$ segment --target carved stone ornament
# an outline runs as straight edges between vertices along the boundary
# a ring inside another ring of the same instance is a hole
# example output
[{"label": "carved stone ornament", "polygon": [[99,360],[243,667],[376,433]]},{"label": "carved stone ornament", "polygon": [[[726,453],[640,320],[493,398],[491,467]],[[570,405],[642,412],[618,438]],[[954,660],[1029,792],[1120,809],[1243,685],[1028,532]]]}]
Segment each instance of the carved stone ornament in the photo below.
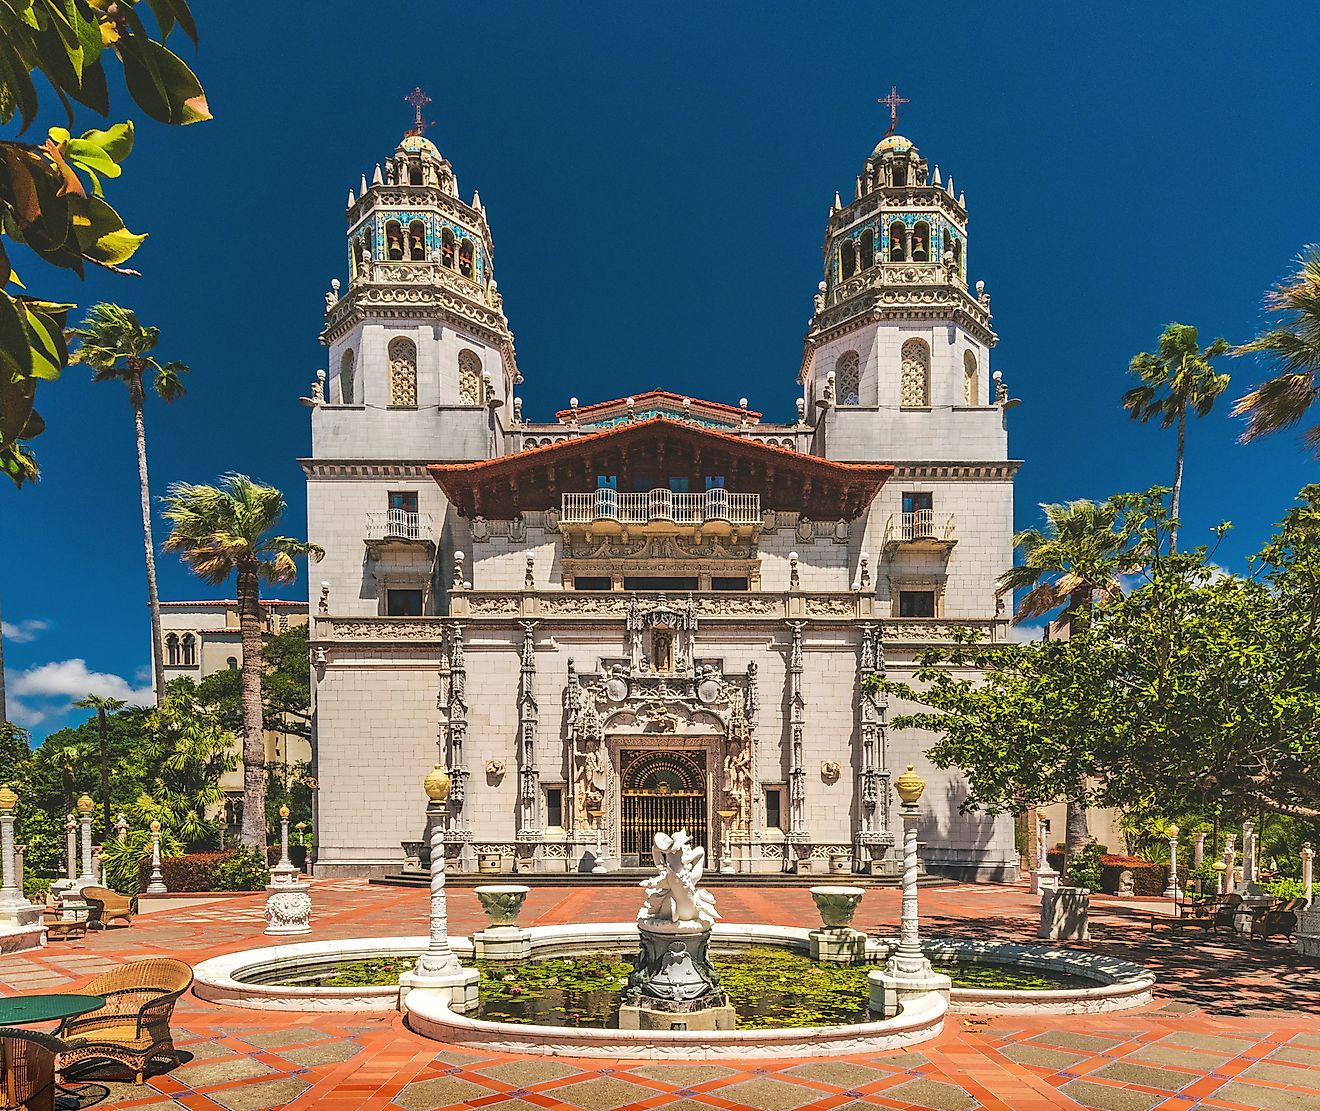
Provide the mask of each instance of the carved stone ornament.
[{"label": "carved stone ornament", "polygon": [[821,777],[827,782],[835,782],[841,777],[841,765],[836,761],[830,760],[822,761],[821,768]]},{"label": "carved stone ornament", "polygon": [[719,917],[712,894],[698,887],[704,872],[705,852],[703,846],[691,844],[686,831],[681,830],[673,834],[655,833],[652,851],[653,860],[658,869],[657,874],[641,883],[647,897],[637,915],[639,921],[651,923],[665,923],[712,926]]},{"label": "carved stone ornament", "polygon": [[269,886],[264,914],[267,922],[265,933],[278,935],[310,932],[312,902],[308,885],[304,884]]},{"label": "carved stone ornament", "polygon": [[497,758],[486,760],[485,771],[488,776],[494,778],[502,778],[506,773],[507,768],[504,760]]}]

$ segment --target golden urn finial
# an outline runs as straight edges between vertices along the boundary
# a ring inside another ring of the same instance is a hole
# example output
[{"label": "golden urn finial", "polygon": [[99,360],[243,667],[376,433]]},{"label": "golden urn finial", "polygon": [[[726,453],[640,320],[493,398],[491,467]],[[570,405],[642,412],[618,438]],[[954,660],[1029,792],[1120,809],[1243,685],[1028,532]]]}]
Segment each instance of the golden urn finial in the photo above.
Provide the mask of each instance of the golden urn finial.
[{"label": "golden urn finial", "polygon": [[89,816],[95,808],[95,802],[88,794],[84,793],[78,799],[76,805],[79,812],[85,816]]},{"label": "golden urn finial", "polygon": [[424,779],[424,789],[429,799],[435,802],[444,802],[449,796],[452,784],[451,778],[446,770],[442,765],[436,764]]},{"label": "golden urn finial", "polygon": [[288,819],[290,812],[289,807],[286,805],[281,805],[278,812],[281,819]]},{"label": "golden urn finial", "polygon": [[896,790],[904,806],[915,806],[925,790],[926,784],[924,779],[914,771],[913,765],[909,764],[905,772],[898,777],[894,784]]},{"label": "golden urn finial", "polygon": [[0,787],[0,811],[12,811],[18,802],[19,796],[9,785]]},{"label": "golden urn finial", "polygon": [[153,834],[159,833],[161,828],[161,823],[157,820],[153,819],[150,824],[150,829]]},{"label": "golden urn finial", "polygon": [[1177,824],[1169,824],[1167,831],[1169,839],[1174,840],[1178,840],[1180,833],[1180,829]]}]

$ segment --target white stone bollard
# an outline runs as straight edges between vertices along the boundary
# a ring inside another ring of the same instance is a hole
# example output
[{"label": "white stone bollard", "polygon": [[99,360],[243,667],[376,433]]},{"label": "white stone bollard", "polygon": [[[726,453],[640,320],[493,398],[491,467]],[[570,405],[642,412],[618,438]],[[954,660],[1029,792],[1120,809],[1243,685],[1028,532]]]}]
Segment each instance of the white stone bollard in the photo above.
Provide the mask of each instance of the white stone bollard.
[{"label": "white stone bollard", "polygon": [[1313,906],[1313,873],[1315,852],[1310,841],[1303,843],[1300,855],[1301,859],[1302,882],[1304,891],[1304,896],[1308,907]]},{"label": "white stone bollard", "polygon": [[1045,820],[1038,809],[1036,813],[1037,835],[1037,866],[1032,875],[1031,892],[1038,894],[1048,890],[1056,890],[1059,885],[1059,876],[1049,863],[1048,858],[1045,831]]},{"label": "white stone bollard", "polygon": [[1174,825],[1169,827],[1170,864],[1169,869],[1169,880],[1163,896],[1177,902],[1183,898],[1183,893],[1178,884],[1177,866],[1179,828]]},{"label": "white stone bollard", "polygon": [[160,835],[161,826],[159,821],[153,820],[150,825],[152,848],[152,864],[150,881],[146,890],[146,894],[166,894],[168,890],[164,882],[161,868]]}]

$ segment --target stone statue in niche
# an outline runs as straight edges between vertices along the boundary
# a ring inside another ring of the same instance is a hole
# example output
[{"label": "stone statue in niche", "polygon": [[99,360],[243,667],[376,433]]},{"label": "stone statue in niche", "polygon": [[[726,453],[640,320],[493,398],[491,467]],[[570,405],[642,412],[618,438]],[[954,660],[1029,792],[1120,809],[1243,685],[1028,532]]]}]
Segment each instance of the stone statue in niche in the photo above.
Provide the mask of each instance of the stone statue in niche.
[{"label": "stone statue in niche", "polygon": [[655,671],[659,673],[671,673],[674,668],[674,636],[671,630],[662,628],[654,630],[652,640],[652,664]]},{"label": "stone statue in niche", "polygon": [[736,814],[734,828],[748,829],[748,823],[751,794],[751,745],[745,741],[740,740],[730,744],[724,759],[724,777],[725,791],[733,803]]}]

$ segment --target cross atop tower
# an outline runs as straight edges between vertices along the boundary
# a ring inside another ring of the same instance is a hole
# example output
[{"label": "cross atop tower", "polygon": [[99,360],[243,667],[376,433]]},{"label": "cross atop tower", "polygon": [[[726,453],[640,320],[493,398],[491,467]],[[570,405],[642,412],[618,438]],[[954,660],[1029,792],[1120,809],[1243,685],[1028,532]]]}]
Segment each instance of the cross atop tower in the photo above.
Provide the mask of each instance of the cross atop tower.
[{"label": "cross atop tower", "polygon": [[899,117],[898,112],[898,106],[910,103],[909,99],[900,96],[896,85],[892,85],[890,93],[886,96],[877,100],[878,104],[890,107],[890,124],[885,134],[887,136],[895,132]]},{"label": "cross atop tower", "polygon": [[421,90],[419,86],[403,99],[415,108],[415,126],[407,134],[419,136],[423,134],[428,122],[423,119],[422,111],[425,105],[431,103],[432,99]]}]

